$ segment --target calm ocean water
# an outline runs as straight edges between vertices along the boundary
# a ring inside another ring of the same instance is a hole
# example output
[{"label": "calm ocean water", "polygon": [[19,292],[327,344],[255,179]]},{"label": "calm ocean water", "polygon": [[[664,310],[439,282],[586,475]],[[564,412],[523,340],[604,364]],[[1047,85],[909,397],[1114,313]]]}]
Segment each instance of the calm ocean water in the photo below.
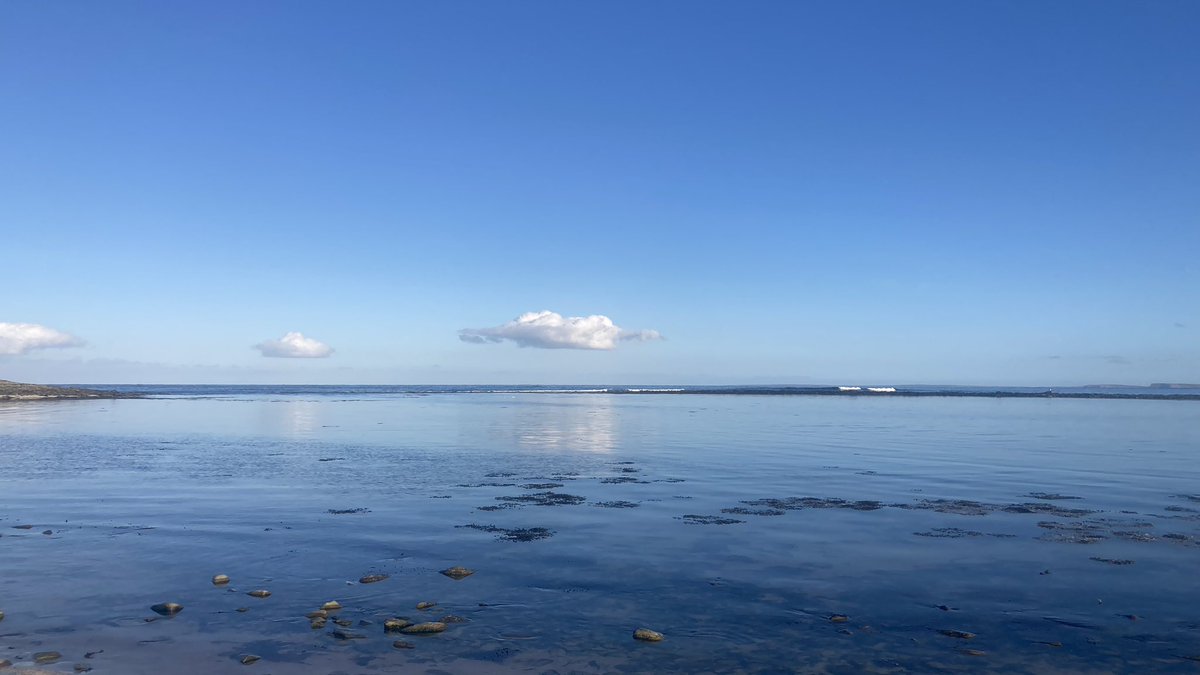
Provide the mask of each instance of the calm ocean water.
[{"label": "calm ocean water", "polygon": [[[77,663],[101,673],[570,673],[861,673],[1007,673],[1200,672],[1200,404],[1196,401],[687,395],[667,396],[352,388],[175,388],[156,388],[151,399],[0,404],[0,658],[27,665],[37,652],[60,651],[62,660],[45,667],[71,673]],[[385,635],[381,622],[392,615],[434,621],[448,614],[468,619],[432,636]],[[343,640],[311,627],[304,614],[335,598],[359,639]],[[159,618],[149,607],[165,601],[185,605],[175,617]],[[659,644],[632,640],[639,626],[666,634]],[[459,582],[437,573],[456,564],[477,572]],[[391,578],[365,586],[357,579],[374,572]],[[220,572],[234,579],[225,589],[209,583]],[[272,591],[266,600],[244,594],[258,588]]]}]

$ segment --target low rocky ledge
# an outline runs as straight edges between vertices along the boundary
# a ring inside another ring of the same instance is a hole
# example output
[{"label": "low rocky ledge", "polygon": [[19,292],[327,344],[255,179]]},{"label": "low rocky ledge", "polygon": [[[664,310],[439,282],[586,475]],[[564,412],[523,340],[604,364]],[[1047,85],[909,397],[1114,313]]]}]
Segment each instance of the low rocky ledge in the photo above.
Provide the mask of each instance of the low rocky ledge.
[{"label": "low rocky ledge", "polygon": [[110,399],[141,398],[142,394],[78,388],[18,383],[0,379],[0,401],[27,400],[97,399]]}]

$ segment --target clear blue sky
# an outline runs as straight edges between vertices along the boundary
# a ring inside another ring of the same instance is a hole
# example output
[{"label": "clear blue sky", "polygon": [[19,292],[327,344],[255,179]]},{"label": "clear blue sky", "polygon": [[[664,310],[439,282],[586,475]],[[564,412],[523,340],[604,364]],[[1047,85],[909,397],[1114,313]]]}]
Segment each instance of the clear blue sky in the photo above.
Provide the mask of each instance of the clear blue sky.
[{"label": "clear blue sky", "polygon": [[[5,2],[0,7],[0,322],[36,324],[86,340],[83,345],[0,355],[0,378],[53,382],[679,382],[1063,384],[1200,380],[1200,5],[1193,1],[649,2]],[[619,341],[613,350],[552,349],[459,339],[460,329],[498,329],[522,313],[545,310],[571,316],[606,315],[623,330],[657,330],[665,340]],[[251,347],[296,331],[335,349],[327,358],[272,358]]]}]

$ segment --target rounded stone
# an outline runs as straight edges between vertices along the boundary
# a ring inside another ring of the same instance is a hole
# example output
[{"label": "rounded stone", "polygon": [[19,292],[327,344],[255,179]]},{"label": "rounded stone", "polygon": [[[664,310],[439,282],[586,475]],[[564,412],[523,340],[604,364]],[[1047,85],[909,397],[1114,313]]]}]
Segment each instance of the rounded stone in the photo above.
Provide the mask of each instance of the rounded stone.
[{"label": "rounded stone", "polygon": [[454,580],[460,580],[472,575],[474,571],[464,567],[456,566],[443,570],[441,570],[440,573]]},{"label": "rounded stone", "polygon": [[342,609],[342,605],[337,601],[328,601],[321,606],[321,610],[332,611]]},{"label": "rounded stone", "polygon": [[265,598],[270,597],[271,593],[270,590],[260,589],[247,592],[247,595],[258,598]]},{"label": "rounded stone", "polygon": [[844,623],[849,621],[849,617],[845,615],[839,614],[834,614],[829,617],[829,621],[835,623]]},{"label": "rounded stone", "polygon": [[49,651],[45,652],[38,652],[33,655],[34,662],[39,665],[44,665],[54,663],[61,659],[62,655],[55,651]]},{"label": "rounded stone", "polygon": [[399,632],[404,628],[412,625],[412,622],[403,618],[392,618],[386,620],[384,623],[384,628],[385,632]]},{"label": "rounded stone", "polygon": [[312,620],[310,624],[310,628],[315,630],[319,629],[323,629],[326,625],[327,619],[320,617]]},{"label": "rounded stone", "polygon": [[167,603],[162,603],[151,606],[151,609],[155,612],[163,616],[173,616],[181,611],[185,608],[181,605],[176,603],[169,602]]},{"label": "rounded stone", "polygon": [[416,609],[421,610],[427,610],[435,607],[438,603],[431,601],[424,601],[420,602],[416,605]]},{"label": "rounded stone", "polygon": [[305,615],[305,618],[312,619],[322,618],[327,618],[328,614],[327,610],[315,610],[317,611],[310,612]]},{"label": "rounded stone", "polygon": [[261,657],[254,655],[245,655],[241,657],[240,662],[245,665],[249,665],[255,663],[261,659]]},{"label": "rounded stone", "polygon": [[367,584],[376,583],[388,579],[390,575],[382,574],[376,574],[372,575],[367,575],[360,578],[359,583],[362,584]]},{"label": "rounded stone", "polygon": [[230,581],[230,577],[223,574],[219,574],[212,577],[212,585],[227,585]]},{"label": "rounded stone", "polygon": [[664,634],[646,628],[639,628],[633,632],[634,639],[645,641],[656,642],[664,640]]},{"label": "rounded stone", "polygon": [[446,630],[446,624],[441,622],[425,622],[407,626],[399,630],[406,634],[426,634],[442,632]]}]

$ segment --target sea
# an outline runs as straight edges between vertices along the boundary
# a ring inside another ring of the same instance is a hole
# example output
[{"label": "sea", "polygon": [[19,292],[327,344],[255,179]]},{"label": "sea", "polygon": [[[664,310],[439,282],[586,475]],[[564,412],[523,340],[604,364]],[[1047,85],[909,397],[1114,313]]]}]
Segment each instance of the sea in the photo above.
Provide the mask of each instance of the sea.
[{"label": "sea", "polygon": [[[1200,673],[1200,389],[898,387],[896,392],[810,387],[423,387],[90,385],[148,394],[142,399],[0,402],[0,666],[102,674],[317,673]],[[386,630],[389,619],[444,625],[439,633],[411,634]],[[306,616],[331,600],[341,604],[321,625]],[[659,642],[634,639],[638,628],[661,633]],[[474,572],[460,579],[440,573],[455,566]],[[183,607],[160,615],[164,602]]]}]

